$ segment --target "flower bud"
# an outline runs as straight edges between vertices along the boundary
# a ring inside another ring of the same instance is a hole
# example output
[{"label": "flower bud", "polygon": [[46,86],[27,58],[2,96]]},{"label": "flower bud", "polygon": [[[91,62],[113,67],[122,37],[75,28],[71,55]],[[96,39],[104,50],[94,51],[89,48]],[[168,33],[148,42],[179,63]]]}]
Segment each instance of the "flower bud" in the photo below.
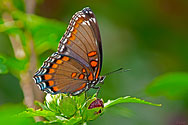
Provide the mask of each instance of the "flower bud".
[{"label": "flower bud", "polygon": [[[101,99],[97,99],[91,103],[88,108],[88,109],[92,109],[97,107],[101,107],[104,108],[103,101]],[[101,108],[97,113],[97,114],[101,113]]]},{"label": "flower bud", "polygon": [[87,101],[85,108],[83,112],[83,118],[85,121],[94,120],[95,119],[102,114],[104,105],[103,106],[103,101],[101,99],[97,99],[96,97],[94,98],[93,98]]}]

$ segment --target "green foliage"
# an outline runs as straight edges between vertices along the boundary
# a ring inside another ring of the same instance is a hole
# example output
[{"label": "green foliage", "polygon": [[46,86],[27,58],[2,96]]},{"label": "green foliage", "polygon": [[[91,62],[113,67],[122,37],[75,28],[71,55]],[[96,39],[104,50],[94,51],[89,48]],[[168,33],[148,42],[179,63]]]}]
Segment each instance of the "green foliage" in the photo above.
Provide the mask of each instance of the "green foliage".
[{"label": "green foliage", "polygon": [[[13,73],[14,74],[18,77],[20,72],[28,69],[29,61],[31,52],[30,51],[30,42],[28,41],[32,40],[34,43],[34,48],[39,61],[39,65],[47,58],[42,55],[47,51],[52,50],[52,51],[49,55],[53,52],[57,50],[57,46],[61,37],[64,32],[66,28],[65,24],[61,22],[55,21],[57,20],[52,20],[34,15],[30,14],[27,14],[22,11],[16,9],[13,11],[11,11],[10,16],[12,16],[13,20],[9,22],[3,22],[3,20],[1,25],[0,23],[0,32],[3,32],[10,36],[17,38],[15,39],[20,39],[21,45],[20,47],[23,48],[23,53],[26,55],[20,58],[14,56],[10,56],[5,54],[0,53],[0,56],[5,59],[3,63],[0,62],[0,73],[7,73],[8,71]],[[17,5],[20,6],[22,5],[22,2],[18,2]]]},{"label": "green foliage", "polygon": [[154,104],[150,102],[145,101],[134,97],[127,96],[125,97],[121,97],[115,100],[111,100],[113,101],[109,100],[104,104],[106,109],[107,108],[108,108],[114,105],[122,103],[137,103],[150,105],[157,106],[161,106],[161,104]]},{"label": "green foliage", "polygon": [[[60,39],[66,28],[65,24],[61,22],[54,20],[49,19],[32,14],[27,14],[23,11],[25,11],[24,0],[16,1],[18,0],[6,0],[8,7],[5,6],[3,0],[0,6],[3,11],[0,10],[1,17],[4,10],[6,10],[6,14],[11,17],[9,21],[4,21],[2,17],[0,19],[0,32],[5,33],[9,39],[10,36],[14,37],[19,38],[21,45],[26,56],[19,58],[14,55],[15,54],[9,55],[8,53],[12,52],[14,48],[8,49],[1,44],[2,46],[0,49],[6,49],[7,53],[0,53],[0,74],[11,73],[19,78],[22,71],[27,71],[30,64],[31,54],[32,54],[30,45],[33,40],[34,48],[34,55],[36,54],[39,65],[53,52],[57,50],[57,46]],[[122,107],[112,107],[112,106],[123,103],[138,103],[152,105],[156,106],[160,106],[160,104],[153,104],[149,102],[136,98],[128,97],[121,97],[115,100],[110,100],[106,102],[104,107],[99,107],[88,109],[91,103],[97,99],[95,96],[87,98],[84,93],[78,96],[69,96],[62,94],[57,95],[47,95],[44,104],[39,102],[34,103],[42,108],[41,110],[28,109],[17,116],[24,117],[42,116],[47,120],[40,123],[53,123],[76,124],[83,123],[97,118],[101,115],[107,110],[112,108],[116,114],[121,114],[122,116],[129,117],[133,114],[131,112],[129,109]],[[133,25],[134,29],[138,29],[135,33],[141,35],[137,35],[143,39],[140,41],[150,41],[141,45],[145,46],[150,46],[148,48],[155,47],[156,48],[155,42],[161,46],[159,42],[160,41],[164,41],[159,37],[159,41],[152,37],[156,37],[156,34],[160,35],[164,35],[165,31],[161,32],[163,25],[155,25],[156,29],[152,30],[151,27],[152,22],[148,21],[144,22],[145,18],[147,20],[147,15],[139,14],[141,9],[147,9],[147,7],[141,7],[139,1],[138,3],[134,2],[127,3],[126,1],[115,1],[119,4],[117,8],[110,11],[104,11],[104,13],[108,12],[109,15],[119,18],[118,13],[123,16],[124,11],[120,10],[128,7],[128,9],[134,12],[131,14],[127,14],[131,11],[126,11],[128,18],[121,16],[121,20],[117,20],[124,23],[121,24],[127,24],[124,22],[131,22],[130,26]],[[188,76],[186,75],[180,77],[176,75],[176,77],[172,76],[166,79],[160,80],[154,85],[148,88],[149,93],[158,95],[162,94],[168,96],[174,97],[179,96],[186,94],[187,90],[187,80],[184,78]],[[125,36],[121,34],[117,37],[121,39],[111,38],[106,40],[109,44],[111,40],[116,40],[116,45],[125,46],[117,42],[122,41],[121,36]],[[172,81],[168,80],[174,78],[175,78],[176,83],[180,82],[183,86],[179,87],[178,84],[174,84],[174,88],[170,87]],[[7,87],[9,91],[7,95],[11,95],[10,92],[15,93],[15,89],[8,84]],[[111,63],[115,60],[118,64],[117,60],[113,59],[109,53],[111,61],[108,61],[108,66]],[[113,33],[117,31],[110,29],[112,36],[117,36]],[[139,12],[135,8],[132,10],[131,3],[137,8],[139,8]],[[114,56],[115,55],[119,54],[119,47],[117,52],[113,51]],[[110,83],[114,84],[109,80],[109,92],[111,92],[110,87]],[[9,40],[0,40],[6,43],[11,41]],[[136,61],[132,62],[140,63],[139,57]],[[131,55],[131,57],[136,57],[141,55]],[[120,49],[122,54],[125,49]],[[164,88],[169,88],[167,93]],[[140,17],[138,18],[142,20],[138,20],[133,18]],[[181,50],[179,46],[173,45]],[[108,23],[104,23],[108,28]],[[128,36],[127,34],[129,40],[132,35]],[[39,3],[44,0],[38,0]],[[116,92],[113,93],[114,97],[117,92]],[[127,57],[123,55],[126,59],[127,64]],[[151,11],[147,11],[154,15]],[[122,64],[122,60],[118,63]],[[163,45],[165,49],[166,50],[165,44]],[[142,48],[144,51],[148,49],[146,47],[145,50]],[[11,109],[6,112],[11,112]],[[123,86],[120,91],[124,89]],[[132,18],[128,17],[132,15]],[[160,20],[155,22],[161,22]],[[123,29],[122,26],[120,32]],[[105,32],[105,29],[101,32]],[[179,43],[179,38],[177,38],[177,39]],[[135,41],[131,42],[129,43],[134,43]],[[178,43],[178,45],[184,45]],[[140,50],[137,47],[136,50]],[[168,84],[167,81],[171,81]],[[176,89],[177,86],[180,89]],[[133,53],[131,52],[125,52],[128,53]],[[117,19],[113,17],[112,19]],[[144,36],[146,38],[143,40]],[[181,55],[185,54],[183,52]],[[159,86],[157,85],[159,81]],[[166,41],[166,38],[163,40]],[[9,119],[4,120],[8,121]],[[171,34],[168,36],[172,36]],[[130,44],[126,44],[126,46]],[[138,43],[138,47],[140,46]],[[173,67],[175,66],[171,64]],[[15,119],[12,121],[16,121]]]},{"label": "green foliage", "polygon": [[59,109],[61,113],[68,117],[70,117],[75,114],[76,110],[77,110],[76,103],[73,99],[74,98],[67,97],[69,96],[64,96],[63,100],[61,100],[59,105]]},{"label": "green foliage", "polygon": [[4,63],[5,63],[5,58],[1,57],[0,58],[0,74],[4,74],[8,72],[8,68],[7,67]]},{"label": "green foliage", "polygon": [[180,72],[175,72],[173,73],[168,73],[160,76],[154,79],[151,84],[147,86],[146,92],[152,95],[159,96],[165,96],[172,99],[181,98],[188,94],[188,73]]},{"label": "green foliage", "polygon": [[45,110],[40,110],[42,109],[37,110],[31,109],[33,108],[28,108],[27,110],[21,113],[19,113],[18,117],[27,117],[40,116],[47,117],[51,116],[55,116],[55,113],[51,111]]},{"label": "green foliage", "polygon": [[34,122],[33,118],[28,118],[18,117],[14,114],[16,114],[25,110],[25,106],[22,104],[5,104],[7,105],[2,105],[0,108],[0,120],[2,125],[5,124],[9,125],[13,124],[15,125],[30,124],[34,124]]},{"label": "green foliage", "polygon": [[[115,105],[122,103],[138,103],[156,106],[162,106],[159,104],[155,104],[137,98],[129,97],[131,96],[121,97],[111,101],[109,99],[105,104],[104,102],[104,107],[102,106],[99,106],[98,102],[96,103],[97,100],[101,100],[100,102],[103,105],[103,101],[101,99],[98,99],[94,96],[87,98],[86,98],[84,93],[78,96],[69,96],[65,94],[61,94],[53,95],[47,94],[45,102],[43,104],[39,102],[35,102],[36,105],[41,107],[42,109],[37,110],[31,109],[30,108],[25,111],[18,114],[19,117],[25,117],[42,116],[47,120],[42,122],[45,123],[56,123],[73,124],[84,123],[89,121],[94,120],[104,113],[107,109]],[[124,114],[124,116],[129,116],[130,114],[128,110],[123,108],[115,108],[118,109],[123,109],[124,112],[120,111],[116,111]],[[92,108],[91,107],[92,102],[94,104]],[[123,113],[129,113],[127,115]]]}]

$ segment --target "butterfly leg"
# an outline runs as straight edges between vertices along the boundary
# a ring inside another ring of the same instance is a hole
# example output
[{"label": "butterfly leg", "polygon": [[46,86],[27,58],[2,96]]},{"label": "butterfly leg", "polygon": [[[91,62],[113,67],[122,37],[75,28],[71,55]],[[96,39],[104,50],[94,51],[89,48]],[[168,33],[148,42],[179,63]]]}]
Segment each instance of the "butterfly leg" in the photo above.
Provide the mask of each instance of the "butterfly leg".
[{"label": "butterfly leg", "polygon": [[85,101],[87,98],[87,94],[85,90],[84,94],[85,92]]},{"label": "butterfly leg", "polygon": [[95,86],[91,88],[96,89],[97,89],[96,96],[97,97],[101,87],[99,86]]}]

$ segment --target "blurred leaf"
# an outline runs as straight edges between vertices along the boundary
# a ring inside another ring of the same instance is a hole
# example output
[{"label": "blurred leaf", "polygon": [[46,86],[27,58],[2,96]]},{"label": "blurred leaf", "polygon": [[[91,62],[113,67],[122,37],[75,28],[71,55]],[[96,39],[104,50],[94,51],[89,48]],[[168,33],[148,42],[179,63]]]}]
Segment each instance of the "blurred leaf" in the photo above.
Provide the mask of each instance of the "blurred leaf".
[{"label": "blurred leaf", "polygon": [[40,116],[47,117],[52,116],[56,116],[56,114],[54,112],[46,110],[40,110],[42,109],[37,110],[31,109],[33,108],[28,108],[26,111],[22,112],[17,115],[19,117],[27,117]]},{"label": "blurred leaf", "polygon": [[129,118],[133,116],[134,114],[130,109],[120,106],[115,106],[108,109],[108,111],[109,111],[113,114],[123,116],[121,117]]},{"label": "blurred leaf", "polygon": [[6,66],[8,67],[9,71],[10,72],[16,76],[18,79],[20,76],[19,72],[20,73],[22,71],[26,70],[29,62],[29,59],[28,58],[24,59],[20,59],[20,60],[13,57],[9,57],[5,56],[6,60]]},{"label": "blurred leaf", "polygon": [[0,74],[6,74],[8,71],[7,67],[4,63],[6,59],[5,58],[1,56],[0,59]]},{"label": "blurred leaf", "polygon": [[25,9],[24,4],[24,0],[12,0],[13,3],[16,8],[22,11],[26,10]]},{"label": "blurred leaf", "polygon": [[25,110],[25,106],[22,104],[4,104],[6,105],[2,105],[0,108],[0,120],[2,125],[12,125],[10,124],[15,125],[34,124],[34,122],[33,118],[21,118],[15,117],[16,114],[24,110]]},{"label": "blurred leaf", "polygon": [[0,63],[0,74],[4,74],[8,73],[8,70],[6,65]]},{"label": "blurred leaf", "polygon": [[121,97],[115,100],[108,100],[104,105],[104,107],[105,109],[117,104],[124,103],[137,103],[150,105],[157,106],[161,106],[161,104],[153,104],[153,103],[142,100],[135,97],[125,96],[127,97]]},{"label": "blurred leaf", "polygon": [[21,20],[24,24],[26,29],[31,32],[34,40],[35,49],[38,56],[39,55],[49,49],[56,50],[60,39],[63,35],[64,32],[66,28],[65,24],[62,23],[54,20],[52,20],[35,15],[27,14],[23,13],[19,11],[14,11],[13,16],[16,20]]},{"label": "blurred leaf", "polygon": [[152,95],[159,96],[165,96],[171,98],[179,98],[183,97],[188,94],[188,73],[180,72],[176,72],[172,73],[168,73],[160,76],[154,79],[152,83],[147,87],[146,92]]},{"label": "blurred leaf", "polygon": [[12,75],[13,74],[8,73],[6,74],[1,74],[0,77],[1,82],[0,85],[0,97],[1,99],[0,104],[7,103],[11,103],[9,102],[16,103],[23,102],[24,97],[23,92],[21,89],[21,87],[19,83],[19,79]]},{"label": "blurred leaf", "polygon": [[7,56],[0,54],[0,60],[4,62],[2,63],[9,69],[7,70],[18,76],[19,78],[18,72],[19,74],[21,70],[22,71],[26,69],[27,68],[28,60],[29,62],[28,58],[24,59],[16,59],[15,57]]}]

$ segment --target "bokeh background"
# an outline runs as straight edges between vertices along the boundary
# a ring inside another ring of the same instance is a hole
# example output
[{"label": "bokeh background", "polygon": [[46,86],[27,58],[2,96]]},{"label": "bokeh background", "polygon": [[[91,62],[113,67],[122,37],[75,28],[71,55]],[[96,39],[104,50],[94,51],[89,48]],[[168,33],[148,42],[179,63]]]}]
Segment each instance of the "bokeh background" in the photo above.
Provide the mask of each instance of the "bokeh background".
[{"label": "bokeh background", "polygon": [[40,66],[47,57],[57,50],[58,43],[65,31],[70,19],[74,13],[88,6],[92,9],[96,16],[99,26],[101,34],[103,47],[103,65],[101,75],[121,67],[131,69],[131,71],[123,73],[119,73],[111,75],[106,78],[99,95],[105,101],[128,95],[141,98],[147,101],[151,101],[155,103],[161,103],[163,107],[157,107],[138,104],[122,104],[114,107],[106,112],[96,120],[88,123],[92,125],[98,124],[119,125],[125,124],[130,125],[188,125],[188,30],[188,0],[144,0],[140,1],[136,0],[47,0],[0,0],[0,120],[2,123],[21,124],[34,124],[34,119],[16,119],[10,122],[9,117],[24,110],[26,106],[31,107],[35,107],[33,103],[36,100],[42,101],[44,96],[38,89],[31,78],[34,73]]}]

